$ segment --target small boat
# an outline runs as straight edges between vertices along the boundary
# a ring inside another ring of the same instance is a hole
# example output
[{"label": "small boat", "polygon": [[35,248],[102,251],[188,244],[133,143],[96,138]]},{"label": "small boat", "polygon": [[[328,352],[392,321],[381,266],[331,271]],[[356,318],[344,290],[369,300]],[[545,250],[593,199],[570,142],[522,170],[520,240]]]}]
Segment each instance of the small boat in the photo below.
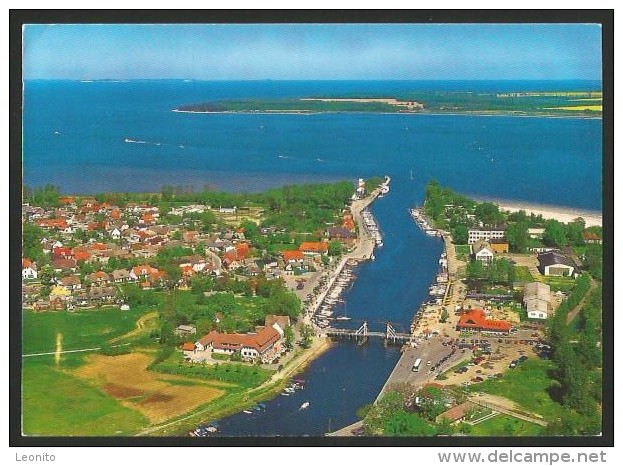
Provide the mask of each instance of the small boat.
[{"label": "small boat", "polygon": [[281,392],[281,395],[284,396],[290,396],[290,393],[286,392]]},{"label": "small boat", "polygon": [[248,414],[253,414],[253,412],[249,410],[243,410],[243,413]]},{"label": "small boat", "polygon": [[310,404],[309,401],[305,401],[300,407],[299,410],[303,410],[308,408]]}]

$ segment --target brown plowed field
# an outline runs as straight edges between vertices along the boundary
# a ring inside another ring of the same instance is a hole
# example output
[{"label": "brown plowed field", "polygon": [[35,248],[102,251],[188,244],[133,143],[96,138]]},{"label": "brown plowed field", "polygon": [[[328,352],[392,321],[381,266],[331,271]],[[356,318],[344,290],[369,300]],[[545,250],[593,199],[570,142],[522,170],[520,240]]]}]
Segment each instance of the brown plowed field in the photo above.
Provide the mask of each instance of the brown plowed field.
[{"label": "brown plowed field", "polygon": [[[224,394],[224,390],[214,387],[213,384],[194,379],[151,372],[146,369],[151,362],[153,357],[139,353],[132,353],[124,355],[115,356],[94,355],[88,358],[88,363],[75,371],[75,375],[92,383],[110,395],[118,399],[121,404],[141,412],[153,423],[158,423],[190,411]],[[175,384],[175,381],[184,381],[185,385]]]}]

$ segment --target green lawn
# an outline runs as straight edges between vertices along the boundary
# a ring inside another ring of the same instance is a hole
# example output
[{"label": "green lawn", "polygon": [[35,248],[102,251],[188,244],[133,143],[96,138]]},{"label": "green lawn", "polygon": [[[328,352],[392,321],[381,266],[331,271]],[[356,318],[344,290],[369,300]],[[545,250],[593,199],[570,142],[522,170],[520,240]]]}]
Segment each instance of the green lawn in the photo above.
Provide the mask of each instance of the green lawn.
[{"label": "green lawn", "polygon": [[565,408],[553,400],[547,391],[549,387],[556,383],[547,373],[553,368],[553,363],[548,361],[529,359],[514,369],[509,369],[502,378],[487,380],[470,389],[477,391],[501,396],[512,400],[529,411],[543,416],[545,420],[556,418]]},{"label": "green lawn", "polygon": [[528,267],[524,266],[516,266],[515,269],[516,274],[515,281],[521,283],[530,283],[535,281],[534,277],[532,276]]},{"label": "green lawn", "polygon": [[505,415],[498,415],[480,423],[472,426],[468,435],[475,436],[497,436],[501,437],[508,436],[537,436],[542,435],[543,430],[542,426]]},{"label": "green lawn", "polygon": [[113,398],[82,381],[56,368],[52,357],[24,358],[22,378],[22,388],[23,434],[29,436],[127,436],[148,425],[148,421],[138,412],[122,406]]},{"label": "green lawn", "polygon": [[455,249],[458,259],[463,261],[467,261],[469,257],[471,251],[470,250],[470,246],[468,245],[454,245]]},{"label": "green lawn", "polygon": [[124,334],[136,328],[136,320],[150,309],[140,308],[128,311],[122,311],[118,308],[112,308],[74,312],[59,311],[37,313],[26,309],[23,313],[23,354],[56,351],[57,334],[62,334],[62,350],[81,349],[85,348],[98,347],[103,343],[113,338]]},{"label": "green lawn", "polygon": [[544,278],[545,282],[550,285],[551,291],[555,291],[570,292],[574,288],[575,284],[575,279],[568,277],[564,277],[548,276]]}]

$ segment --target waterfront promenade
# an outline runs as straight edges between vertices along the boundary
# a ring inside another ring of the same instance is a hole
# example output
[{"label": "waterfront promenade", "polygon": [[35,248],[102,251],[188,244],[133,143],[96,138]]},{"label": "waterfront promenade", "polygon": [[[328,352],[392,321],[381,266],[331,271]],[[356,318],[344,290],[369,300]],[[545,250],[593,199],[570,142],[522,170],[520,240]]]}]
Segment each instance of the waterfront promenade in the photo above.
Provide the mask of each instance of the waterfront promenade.
[{"label": "waterfront promenade", "polygon": [[359,233],[354,249],[343,256],[337,264],[328,270],[328,279],[326,284],[304,311],[304,322],[308,324],[311,323],[311,317],[316,313],[348,261],[350,260],[359,261],[369,260],[373,254],[375,246],[375,242],[365,226],[362,214],[362,211],[369,206],[378,196],[381,190],[377,188],[365,198],[354,200],[351,205],[351,211],[355,222],[358,227]]}]

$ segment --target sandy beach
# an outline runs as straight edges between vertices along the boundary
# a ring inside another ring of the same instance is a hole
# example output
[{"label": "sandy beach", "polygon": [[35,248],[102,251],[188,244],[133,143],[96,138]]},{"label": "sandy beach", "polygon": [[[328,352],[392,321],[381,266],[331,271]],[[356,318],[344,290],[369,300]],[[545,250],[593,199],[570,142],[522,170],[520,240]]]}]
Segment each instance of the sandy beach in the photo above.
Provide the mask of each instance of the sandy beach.
[{"label": "sandy beach", "polygon": [[602,226],[602,213],[597,211],[592,211],[559,206],[548,205],[544,204],[531,204],[522,202],[508,201],[502,201],[490,200],[499,206],[500,210],[512,212],[523,210],[528,214],[533,213],[536,215],[541,215],[546,219],[554,219],[566,223],[572,222],[575,218],[582,217],[585,221],[587,226]]}]

